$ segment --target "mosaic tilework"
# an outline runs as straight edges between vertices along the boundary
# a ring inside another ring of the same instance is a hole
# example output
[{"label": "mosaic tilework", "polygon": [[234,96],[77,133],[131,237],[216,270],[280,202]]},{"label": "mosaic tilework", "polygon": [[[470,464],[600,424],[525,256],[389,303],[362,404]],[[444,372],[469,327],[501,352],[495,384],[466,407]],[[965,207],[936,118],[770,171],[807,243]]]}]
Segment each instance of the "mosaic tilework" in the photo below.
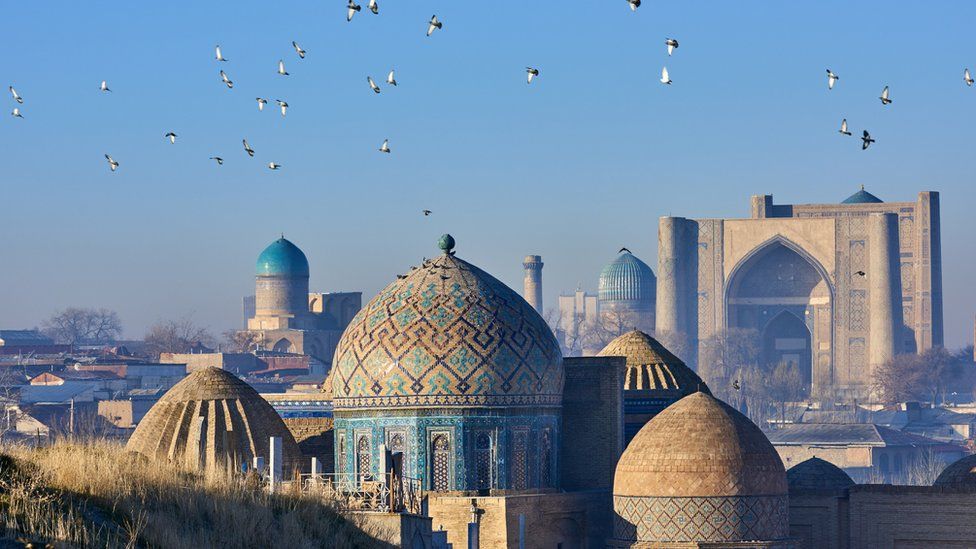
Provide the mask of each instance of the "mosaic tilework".
[{"label": "mosaic tilework", "polygon": [[741,496],[719,497],[640,497],[614,496],[614,537],[618,540],[650,542],[728,542],[758,540],[770,541],[788,537],[788,497],[784,496]]},{"label": "mosaic tilework", "polygon": [[560,405],[563,381],[562,360],[558,344],[544,320],[523,298],[486,272],[452,255],[445,254],[418,267],[383,290],[358,313],[344,333],[336,351],[333,381],[335,409],[449,406],[556,406]]}]

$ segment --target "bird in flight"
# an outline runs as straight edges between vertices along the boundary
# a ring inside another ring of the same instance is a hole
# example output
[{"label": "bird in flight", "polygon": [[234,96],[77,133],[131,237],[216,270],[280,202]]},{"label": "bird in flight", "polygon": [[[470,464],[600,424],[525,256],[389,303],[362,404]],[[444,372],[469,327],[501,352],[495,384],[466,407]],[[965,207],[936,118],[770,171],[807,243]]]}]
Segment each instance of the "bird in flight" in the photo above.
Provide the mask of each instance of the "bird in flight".
[{"label": "bird in flight", "polygon": [[224,161],[223,160],[221,157],[219,157],[213,156],[215,157],[211,157],[208,159],[214,160],[218,165],[222,165]]},{"label": "bird in flight", "polygon": [[858,276],[865,277],[866,275],[866,273],[864,271],[860,270],[858,272],[857,270],[854,274]]},{"label": "bird in flight", "polygon": [[736,380],[733,380],[732,388],[735,390],[740,390],[741,388],[741,386],[738,379],[734,379]]},{"label": "bird in flight", "polygon": [[258,104],[258,107],[259,111],[263,111],[264,107],[267,103],[269,101],[265,98],[261,98],[259,96],[256,100]]},{"label": "bird in flight", "polygon": [[668,55],[671,56],[674,50],[679,47],[679,42],[675,39],[667,38],[665,42],[667,47]]},{"label": "bird in flight", "polygon": [[107,85],[107,81],[103,80],[100,85],[100,91],[105,92],[110,92],[113,91],[109,89]]},{"label": "bird in flight", "polygon": [[631,253],[631,252],[628,248],[624,247],[623,247],[617,252],[620,253]]},{"label": "bird in flight", "polygon": [[304,59],[306,55],[306,51],[299,46],[296,41],[293,41],[292,44],[298,55],[301,59]]},{"label": "bird in flight", "polygon": [[104,155],[110,167],[110,171],[114,172],[119,167],[119,163],[112,158],[108,153]]},{"label": "bird in flight", "polygon": [[431,20],[430,18],[428,29],[426,34],[429,38],[435,29],[442,29],[442,22],[438,21],[436,15],[432,15]]},{"label": "bird in flight", "polygon": [[23,118],[23,117],[18,107],[15,107],[12,112],[11,115],[18,118]]},{"label": "bird in flight", "polygon": [[227,59],[222,56],[221,48],[220,45],[216,45],[215,50],[215,57],[217,61],[224,62],[228,61]]},{"label": "bird in flight", "polygon": [[8,88],[13,97],[13,98],[17,103],[22,104],[24,103],[23,99],[16,91],[12,86],[9,86]]},{"label": "bird in flight", "polygon": [[377,3],[376,0],[370,0],[368,4],[368,9],[374,14],[378,14],[379,12],[379,8]]},{"label": "bird in flight", "polygon": [[828,89],[832,89],[839,78],[836,74],[833,73],[830,69],[826,69],[828,82]]},{"label": "bird in flight", "polygon": [[853,134],[848,130],[848,126],[846,118],[842,120],[842,121],[839,133],[849,136]]},{"label": "bird in flight", "polygon": [[889,87],[885,86],[879,98],[884,106],[892,103],[892,101],[889,97]]},{"label": "bird in flight", "polygon": [[255,152],[254,151],[249,145],[245,138],[241,141],[243,142],[244,149],[246,152],[250,157],[254,157]]},{"label": "bird in flight", "polygon": [[233,83],[226,74],[223,70],[220,70],[220,77],[221,79],[229,89],[233,88]]},{"label": "bird in flight", "polygon": [[279,105],[282,117],[283,116],[285,116],[288,107],[288,103],[282,100],[278,99],[275,100],[278,105]]},{"label": "bird in flight", "polygon": [[369,75],[367,78],[368,83],[370,87],[374,93],[379,94],[381,91],[379,87],[373,80]]},{"label": "bird in flight", "polygon": [[636,12],[638,7],[640,7],[641,3],[641,0],[627,0],[629,5],[632,12]]},{"label": "bird in flight", "polygon": [[278,67],[277,71],[279,75],[289,75],[289,74],[285,69],[284,65],[283,60],[279,60]]},{"label": "bird in flight", "polygon": [[164,137],[165,137],[172,143],[170,144],[175,144],[175,141],[178,135],[173,132],[167,132]]},{"label": "bird in flight", "polygon": [[968,86],[972,86],[974,84],[974,80],[972,77],[968,68],[967,67],[964,71],[964,80]]},{"label": "bird in flight", "polygon": [[397,86],[397,83],[394,76],[394,70],[391,69],[391,70],[388,75],[386,80],[388,84],[393,86]]},{"label": "bird in flight", "polygon": [[862,150],[866,150],[870,144],[876,141],[872,138],[867,130],[864,129],[862,139]]},{"label": "bird in flight", "polygon": [[530,67],[526,67],[527,77],[527,83],[530,84],[535,77],[539,75],[539,70],[535,68]]},{"label": "bird in flight", "polygon": [[347,22],[351,21],[355,13],[361,11],[361,6],[355,3],[354,0],[349,0],[347,6]]},{"label": "bird in flight", "polygon": [[280,164],[276,164],[275,162],[269,162],[268,167],[269,169],[274,170],[278,170],[281,166]]},{"label": "bird in flight", "polygon": [[663,70],[662,71],[660,81],[662,83],[668,85],[672,84],[672,80],[670,79],[668,71],[666,67],[666,66],[661,69]]},{"label": "bird in flight", "polygon": [[385,139],[382,144],[380,148],[378,149],[380,152],[389,153],[392,151],[389,147],[388,143],[388,139]]},{"label": "bird in flight", "polygon": [[432,212],[431,210],[425,209],[421,211],[425,217],[430,215]]}]

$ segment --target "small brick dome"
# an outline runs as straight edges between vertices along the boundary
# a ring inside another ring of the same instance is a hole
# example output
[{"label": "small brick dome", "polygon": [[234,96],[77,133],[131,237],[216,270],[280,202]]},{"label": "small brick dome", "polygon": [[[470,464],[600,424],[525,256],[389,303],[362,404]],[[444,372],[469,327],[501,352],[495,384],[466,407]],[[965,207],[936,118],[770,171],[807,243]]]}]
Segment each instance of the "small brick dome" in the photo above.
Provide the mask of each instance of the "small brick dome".
[{"label": "small brick dome", "polygon": [[791,492],[807,490],[841,490],[856,484],[848,474],[832,463],[816,457],[813,457],[794,466],[787,471],[787,482]]},{"label": "small brick dome", "polygon": [[170,389],[148,412],[138,425],[127,443],[126,449],[152,459],[183,463],[191,469],[202,469],[212,466],[238,466],[244,463],[250,464],[256,455],[269,459],[270,436],[282,437],[284,464],[299,465],[300,452],[292,435],[277,412],[248,384],[223,369],[205,368],[193,372]]},{"label": "small brick dome", "polygon": [[626,358],[625,390],[677,390],[687,395],[700,391],[710,394],[709,389],[699,376],[655,339],[642,331],[635,329],[614,339],[597,356],[621,356]]},{"label": "small brick dome", "polygon": [[976,453],[960,459],[946,467],[933,483],[933,486],[976,486]]}]

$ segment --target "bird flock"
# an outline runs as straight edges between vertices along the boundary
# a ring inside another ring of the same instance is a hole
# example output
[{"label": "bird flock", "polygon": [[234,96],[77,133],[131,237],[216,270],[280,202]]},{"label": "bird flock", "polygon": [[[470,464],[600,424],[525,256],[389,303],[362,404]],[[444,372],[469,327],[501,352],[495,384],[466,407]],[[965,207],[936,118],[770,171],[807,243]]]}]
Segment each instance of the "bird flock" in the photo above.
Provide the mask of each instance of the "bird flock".
[{"label": "bird flock", "polygon": [[[25,102],[23,98],[12,85],[7,87],[16,105],[10,114],[15,118],[24,119],[21,107]],[[430,37],[437,31],[443,29],[443,23],[434,14],[427,23],[426,36]],[[363,8],[353,0],[348,0],[346,8],[346,21],[351,22],[356,14]],[[893,103],[889,86],[885,84],[878,98],[884,108]],[[867,129],[863,129],[860,136],[862,150],[866,150],[876,141]],[[678,39],[667,37],[664,42],[668,58],[672,57],[679,45]],[[828,91],[834,90],[841,77],[828,68],[826,74]],[[539,67],[526,66],[526,81],[529,85],[540,76]],[[233,90],[234,82],[222,67],[218,71],[220,80],[228,90]],[[214,58],[218,64],[229,63],[229,59],[224,56],[221,46],[217,44],[214,51]],[[667,65],[662,66],[660,83],[669,86],[673,84]],[[115,172],[121,165],[107,152],[104,156],[111,172]],[[300,60],[305,60],[307,53],[296,41],[292,41],[291,45]],[[284,99],[274,99],[282,117],[286,116],[289,105]],[[843,117],[838,132],[844,136],[852,136],[847,119]],[[367,75],[366,79],[369,87],[376,94],[380,94],[382,89],[371,76]],[[398,85],[395,75],[395,71],[391,68],[385,80],[386,85],[394,87]],[[283,59],[279,59],[277,65],[277,74],[281,76],[290,76]],[[244,152],[252,159],[255,155],[255,151],[244,137],[242,141]],[[367,7],[372,14],[379,15],[380,9],[377,0],[369,0]],[[976,83],[966,67],[963,72],[964,83],[971,88]],[[641,5],[641,0],[626,0],[632,12],[636,13]],[[168,131],[163,137],[175,146],[178,136],[174,131]],[[377,151],[387,154],[391,153],[388,139],[384,139]],[[262,112],[269,101],[268,98],[256,97],[258,110]],[[284,165],[272,160],[267,163],[268,170],[279,170]],[[106,80],[102,80],[98,89],[103,93],[112,93]],[[215,155],[208,158],[220,166],[224,164],[223,157]],[[429,215],[430,211],[424,210],[424,216]]]}]

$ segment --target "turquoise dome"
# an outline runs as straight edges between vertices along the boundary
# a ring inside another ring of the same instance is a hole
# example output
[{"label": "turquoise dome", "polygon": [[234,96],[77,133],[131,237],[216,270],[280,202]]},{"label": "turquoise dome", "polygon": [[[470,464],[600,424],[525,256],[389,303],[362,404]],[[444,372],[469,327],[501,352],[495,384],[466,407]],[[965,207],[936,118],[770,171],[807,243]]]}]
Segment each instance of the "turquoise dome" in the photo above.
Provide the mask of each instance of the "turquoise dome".
[{"label": "turquoise dome", "polygon": [[847,198],[841,203],[846,204],[855,204],[878,203],[884,202],[876,196],[866,191],[862,185],[860,190]]},{"label": "turquoise dome", "polygon": [[295,244],[282,237],[272,243],[262,251],[257,260],[256,269],[257,276],[286,276],[309,277],[309,264],[305,255]]},{"label": "turquoise dome", "polygon": [[600,301],[604,303],[621,302],[652,303],[655,297],[656,289],[656,278],[652,270],[648,265],[628,251],[624,251],[617,258],[602,269],[599,279],[598,294]]}]

